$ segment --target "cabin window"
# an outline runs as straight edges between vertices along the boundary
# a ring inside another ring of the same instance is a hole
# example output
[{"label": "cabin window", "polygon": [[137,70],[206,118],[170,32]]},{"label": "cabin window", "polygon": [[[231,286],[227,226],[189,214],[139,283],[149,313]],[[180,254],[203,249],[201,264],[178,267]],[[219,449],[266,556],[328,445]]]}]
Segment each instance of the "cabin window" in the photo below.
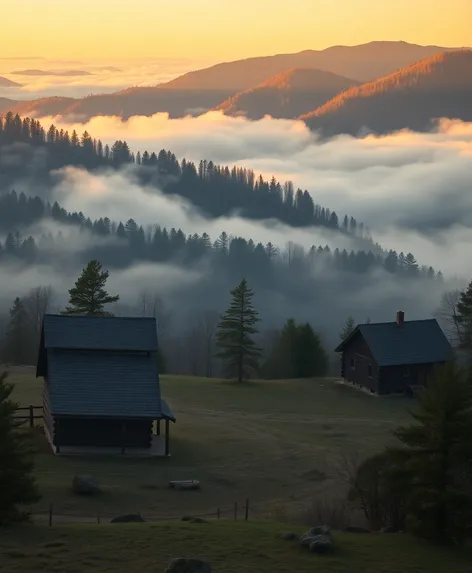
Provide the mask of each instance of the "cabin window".
[{"label": "cabin window", "polygon": [[372,378],[372,366],[370,363],[368,366],[368,377],[371,378]]},{"label": "cabin window", "polygon": [[353,359],[350,359],[350,366],[352,370],[355,370],[355,359],[351,358]]}]

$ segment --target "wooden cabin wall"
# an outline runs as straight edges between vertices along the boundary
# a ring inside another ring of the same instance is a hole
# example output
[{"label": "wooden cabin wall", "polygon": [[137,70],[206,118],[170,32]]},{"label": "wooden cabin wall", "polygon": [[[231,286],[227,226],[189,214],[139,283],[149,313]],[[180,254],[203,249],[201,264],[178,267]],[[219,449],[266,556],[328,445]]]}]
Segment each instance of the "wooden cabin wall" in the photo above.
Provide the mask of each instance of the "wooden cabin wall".
[{"label": "wooden cabin wall", "polygon": [[408,392],[409,388],[413,386],[423,386],[427,384],[427,380],[431,375],[435,366],[434,364],[414,364],[416,365],[395,366],[381,367],[379,375],[379,394],[401,393]]},{"label": "wooden cabin wall", "polygon": [[359,332],[350,342],[342,354],[342,376],[345,381],[364,387],[374,392],[378,392],[378,381],[379,369],[369,348],[362,335]]},{"label": "wooden cabin wall", "polygon": [[53,441],[54,433],[54,422],[53,417],[51,412],[50,399],[50,387],[49,382],[47,377],[45,377],[43,387],[43,422],[46,434],[51,441]]},{"label": "wooden cabin wall", "polygon": [[[152,443],[152,420],[132,420],[60,417],[56,417],[54,421],[54,445],[59,446],[96,447],[109,447],[150,448]],[[126,433],[122,434],[122,427],[124,423]]]}]

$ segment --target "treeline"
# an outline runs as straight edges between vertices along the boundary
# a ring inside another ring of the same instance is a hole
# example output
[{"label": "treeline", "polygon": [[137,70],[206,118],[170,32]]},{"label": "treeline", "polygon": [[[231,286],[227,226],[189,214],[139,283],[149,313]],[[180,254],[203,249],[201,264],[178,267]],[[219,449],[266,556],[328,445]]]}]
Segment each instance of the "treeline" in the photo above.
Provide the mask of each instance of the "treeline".
[{"label": "treeline", "polygon": [[[157,187],[167,193],[182,196],[200,208],[210,217],[220,217],[238,210],[245,218],[258,219],[277,219],[289,225],[299,227],[316,225],[326,227],[363,238],[368,242],[372,242],[368,229],[354,218],[347,215],[339,218],[336,212],[314,203],[308,191],[295,188],[291,180],[282,184],[273,177],[268,181],[247,168],[216,165],[212,161],[202,160],[197,164],[182,158],[180,162],[171,151],[162,149],[159,153],[145,151],[134,155],[126,141],[116,141],[111,147],[94,138],[86,130],[80,137],[75,130],[70,133],[53,125],[46,130],[38,120],[20,117],[9,112],[0,120],[0,147],[4,146],[3,154],[15,154],[15,160],[2,162],[0,166],[0,179],[7,185],[23,177],[33,165],[35,183],[41,182],[51,184],[51,171],[67,166],[80,166],[91,171],[105,167],[115,169],[126,166],[133,170],[133,175],[140,184]],[[46,150],[39,162],[31,153],[31,149]],[[26,149],[21,144],[29,144]]]},{"label": "treeline", "polygon": [[[188,373],[210,377],[226,374],[240,381],[247,380],[254,376],[270,379],[279,378],[307,378],[326,375],[329,365],[328,356],[319,337],[308,322],[298,325],[290,318],[282,328],[273,330],[260,336],[256,323],[260,321],[258,312],[251,302],[253,293],[244,278],[237,287],[231,291],[232,301],[225,314],[221,314],[215,310],[207,310],[193,317],[186,330],[178,338],[168,336],[169,315],[164,308],[161,301],[142,292],[131,315],[138,316],[153,316],[156,320],[159,342],[158,360],[160,372],[182,373],[173,367],[175,349],[186,348],[185,356],[179,355],[179,366],[185,363]],[[55,306],[54,293],[50,287],[36,287],[23,297],[16,297],[0,331],[0,362],[16,365],[36,365],[43,315],[52,312],[71,315],[104,316],[113,316],[112,308],[120,299],[119,295],[110,295],[105,289],[109,274],[98,261],[92,260],[86,266],[69,293],[69,304],[61,308]]]},{"label": "treeline", "polygon": [[[392,250],[385,254],[381,251],[348,250],[332,249],[328,246],[313,245],[308,249],[289,241],[282,250],[270,242],[264,244],[240,237],[230,236],[224,231],[214,241],[207,233],[186,235],[183,230],[156,225],[145,228],[132,219],[123,222],[115,222],[106,217],[93,221],[81,212],[69,213],[56,202],[52,205],[38,197],[28,197],[24,194],[13,191],[0,197],[0,230],[26,228],[47,218],[59,223],[90,232],[97,240],[97,244],[83,251],[84,260],[99,259],[109,267],[125,267],[139,261],[165,262],[172,261],[186,265],[209,259],[219,268],[227,270],[232,274],[271,282],[275,271],[307,275],[320,263],[326,271],[331,269],[362,274],[377,269],[383,269],[390,273],[412,278],[442,279],[442,274],[430,266],[420,266],[412,253],[398,253]],[[23,237],[19,230],[9,230],[0,244],[0,261],[6,261],[16,258],[28,263],[49,262],[54,259],[57,247],[64,247],[64,237],[62,233],[43,233],[36,239],[31,236]]]}]

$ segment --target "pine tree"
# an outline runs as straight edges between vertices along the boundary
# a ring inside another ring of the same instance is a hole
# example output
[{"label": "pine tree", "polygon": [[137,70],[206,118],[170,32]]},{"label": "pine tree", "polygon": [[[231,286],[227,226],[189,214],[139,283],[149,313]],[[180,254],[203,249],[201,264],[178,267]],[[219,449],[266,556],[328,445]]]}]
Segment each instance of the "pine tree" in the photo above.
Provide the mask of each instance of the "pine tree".
[{"label": "pine tree", "polygon": [[306,378],[325,375],[328,367],[328,358],[319,338],[309,323],[298,325],[293,319],[289,319],[281,330],[267,359],[263,366],[263,372],[265,377],[279,379]]},{"label": "pine tree", "polygon": [[452,542],[462,542],[472,518],[472,493],[470,487],[470,472],[472,460],[472,389],[466,374],[451,362],[438,369],[428,384],[417,396],[418,410],[411,414],[417,423],[397,429],[394,433],[404,447],[389,449],[390,453],[400,464],[396,483],[402,485],[407,498],[407,511],[410,523],[416,533],[437,543]]},{"label": "pine tree", "polygon": [[255,324],[259,320],[258,315],[252,304],[253,291],[248,287],[246,279],[243,279],[239,285],[231,291],[232,300],[230,306],[224,314],[219,324],[216,339],[217,346],[220,350],[217,356],[222,359],[225,365],[227,376],[231,378],[236,378],[239,383],[251,378],[258,370],[258,363],[262,352],[256,345],[252,337],[257,331]]},{"label": "pine tree", "polygon": [[69,305],[62,314],[83,315],[99,315],[112,316],[113,314],[104,310],[105,305],[119,301],[119,295],[110,296],[104,288],[109,275],[108,271],[102,269],[102,265],[96,260],[92,260],[86,266],[77,280],[74,287],[69,290]]},{"label": "pine tree", "polygon": [[459,335],[461,347],[466,350],[472,355],[472,280],[465,290],[460,293],[456,308],[456,319],[459,326]]},{"label": "pine tree", "polygon": [[355,327],[355,321],[353,317],[351,316],[350,315],[347,319],[345,324],[343,328],[340,333],[340,338],[342,341],[344,340],[354,331]]},{"label": "pine tree", "polygon": [[297,327],[297,342],[295,351],[296,359],[296,378],[320,377],[326,375],[328,367],[328,357],[321,344],[320,338],[314,331],[310,324],[308,323]]},{"label": "pine tree", "polygon": [[22,300],[17,297],[14,301],[10,312],[10,316],[2,344],[1,353],[3,361],[17,365],[27,365],[33,363],[37,349],[33,347],[34,333],[32,323]]},{"label": "pine tree", "polygon": [[33,472],[34,467],[32,450],[28,434],[18,426],[18,421],[13,418],[18,405],[9,399],[14,386],[6,382],[7,373],[3,371],[0,375],[0,503],[0,524],[8,523],[26,517],[20,510],[18,506],[29,505],[39,500],[40,496],[34,479]]}]

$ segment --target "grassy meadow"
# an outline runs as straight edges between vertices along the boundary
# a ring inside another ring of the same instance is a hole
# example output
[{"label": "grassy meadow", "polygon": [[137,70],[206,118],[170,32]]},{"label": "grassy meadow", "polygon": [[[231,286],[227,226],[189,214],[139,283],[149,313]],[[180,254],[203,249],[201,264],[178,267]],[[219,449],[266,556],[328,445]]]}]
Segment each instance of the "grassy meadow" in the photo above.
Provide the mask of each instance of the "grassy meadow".
[{"label": "grassy meadow", "polygon": [[73,525],[46,527],[25,526],[3,531],[0,540],[0,570],[4,573],[30,573],[34,571],[44,571],[60,573],[100,573],[107,571],[122,573],[137,571],[144,573],[163,573],[170,560],[175,557],[199,558],[209,562],[214,573],[285,573],[291,571],[302,573],[320,572],[329,573],[471,573],[472,555],[470,550],[455,551],[432,547],[406,535],[370,534],[366,535],[338,533],[334,534],[335,552],[329,556],[317,556],[298,546],[296,542],[282,541],[279,536],[285,529],[282,524],[252,521],[247,523],[221,520],[202,524],[193,524],[180,522],[148,524],[108,525]]},{"label": "grassy meadow", "polygon": [[[138,459],[130,457],[54,457],[43,436],[38,435],[39,451],[36,462],[36,474],[43,497],[33,511],[45,513],[52,502],[56,522],[73,521],[75,516],[83,521],[96,521],[98,512],[105,519],[124,512],[141,512],[144,517],[178,517],[188,514],[200,515],[214,513],[220,508],[222,517],[233,515],[234,502],[238,503],[241,518],[245,499],[249,498],[251,517],[293,518],[313,503],[344,497],[345,485],[339,475],[339,461],[345,458],[359,458],[380,450],[391,439],[391,430],[408,419],[406,408],[412,402],[400,397],[377,398],[335,383],[331,379],[274,381],[258,381],[242,385],[214,379],[162,376],[162,393],[177,415],[177,423],[171,426],[170,444],[171,458]],[[34,378],[34,369],[25,367],[10,371],[10,380],[15,385],[13,398],[22,406],[41,404],[42,380]],[[105,492],[98,498],[75,497],[71,492],[72,477],[79,473],[93,474]],[[168,480],[199,479],[202,486],[201,491],[176,491],[168,489]]]}]

